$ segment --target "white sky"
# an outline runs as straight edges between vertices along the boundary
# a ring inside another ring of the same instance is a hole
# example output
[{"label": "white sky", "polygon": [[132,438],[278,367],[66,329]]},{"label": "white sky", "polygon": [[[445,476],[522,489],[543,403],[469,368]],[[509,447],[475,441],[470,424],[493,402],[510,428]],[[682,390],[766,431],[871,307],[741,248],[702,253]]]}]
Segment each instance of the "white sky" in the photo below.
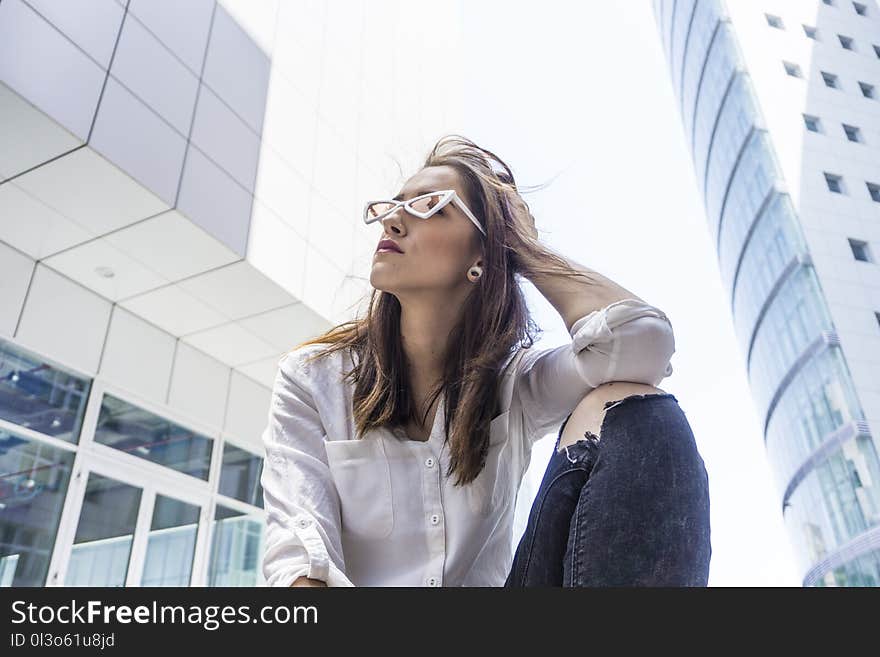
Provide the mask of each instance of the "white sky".
[{"label": "white sky", "polygon": [[[709,474],[712,544],[709,586],[800,586],[799,572],[782,522],[780,499],[767,462],[759,422],[748,387],[743,358],[734,336],[728,298],[723,290],[709,233],[649,0],[626,2],[544,0],[540,2],[484,0],[463,3],[466,123],[460,132],[501,156],[511,167],[520,185],[540,184],[562,172],[549,187],[526,197],[537,220],[541,238],[553,248],[615,280],[668,314],[675,330],[677,351],[672,360],[674,374],[659,385],[676,395],[691,424]],[[554,308],[530,285],[527,290],[534,317],[545,332],[540,348],[555,346],[571,339]],[[518,513],[527,511],[553,447],[554,435],[537,444],[526,482],[532,486]]]}]

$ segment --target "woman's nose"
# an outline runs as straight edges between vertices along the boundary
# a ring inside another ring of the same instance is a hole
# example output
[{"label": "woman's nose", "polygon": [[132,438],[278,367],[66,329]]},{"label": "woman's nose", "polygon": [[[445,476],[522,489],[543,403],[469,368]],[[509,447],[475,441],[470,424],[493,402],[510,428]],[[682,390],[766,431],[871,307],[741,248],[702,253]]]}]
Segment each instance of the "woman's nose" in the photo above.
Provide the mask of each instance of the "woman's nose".
[{"label": "woman's nose", "polygon": [[394,211],[381,221],[387,233],[392,228],[396,228],[398,232],[405,232],[405,226],[402,214],[406,212],[402,206]]}]

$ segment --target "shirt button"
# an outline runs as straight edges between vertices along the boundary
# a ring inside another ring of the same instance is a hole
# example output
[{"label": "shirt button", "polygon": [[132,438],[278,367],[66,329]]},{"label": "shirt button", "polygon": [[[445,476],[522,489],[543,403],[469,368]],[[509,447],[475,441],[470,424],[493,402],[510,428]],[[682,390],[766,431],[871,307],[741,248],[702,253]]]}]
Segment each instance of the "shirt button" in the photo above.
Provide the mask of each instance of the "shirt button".
[{"label": "shirt button", "polygon": [[431,468],[435,465],[435,461],[433,457],[428,457],[425,461],[425,463],[426,467]]},{"label": "shirt button", "polygon": [[429,577],[426,581],[427,586],[435,587],[439,585],[439,581],[438,578],[434,577]]},{"label": "shirt button", "polygon": [[305,528],[309,526],[310,524],[310,520],[308,519],[300,519],[297,524],[301,528]]},{"label": "shirt button", "polygon": [[430,518],[430,520],[433,525],[437,525],[440,521],[440,516],[437,514],[432,514]]}]

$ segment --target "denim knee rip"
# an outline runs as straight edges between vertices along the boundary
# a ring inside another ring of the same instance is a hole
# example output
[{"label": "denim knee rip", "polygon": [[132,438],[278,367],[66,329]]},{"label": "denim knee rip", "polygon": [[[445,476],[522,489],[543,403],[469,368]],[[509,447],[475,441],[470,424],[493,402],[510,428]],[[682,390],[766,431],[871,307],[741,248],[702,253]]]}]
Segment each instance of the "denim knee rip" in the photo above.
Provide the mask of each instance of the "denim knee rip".
[{"label": "denim knee rip", "polygon": [[670,393],[649,393],[645,394],[636,394],[628,396],[618,400],[614,400],[606,402],[603,410],[607,411],[608,410],[633,399],[644,399],[652,397],[671,397],[675,399],[674,395]]},{"label": "denim knee rip", "polygon": [[[676,397],[671,393],[647,393],[630,395],[618,400],[613,400],[606,402],[603,408],[604,414],[599,436],[589,431],[585,431],[583,439],[578,439],[575,444],[583,442],[587,439],[594,444],[598,444],[606,422],[608,418],[607,411],[631,400],[641,400],[654,397],[670,397],[677,401]],[[554,451],[558,452],[562,434],[570,418],[573,413],[569,413],[560,427],[554,447]],[[567,457],[573,464],[575,462],[568,453],[568,445],[564,449]]]}]

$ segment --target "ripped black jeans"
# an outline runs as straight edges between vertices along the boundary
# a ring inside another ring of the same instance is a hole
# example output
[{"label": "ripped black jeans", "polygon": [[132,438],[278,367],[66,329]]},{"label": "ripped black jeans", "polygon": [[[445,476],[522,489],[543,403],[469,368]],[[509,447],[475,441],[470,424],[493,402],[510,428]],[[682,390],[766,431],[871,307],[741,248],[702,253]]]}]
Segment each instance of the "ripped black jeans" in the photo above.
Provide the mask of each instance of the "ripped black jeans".
[{"label": "ripped black jeans", "polygon": [[711,553],[708,476],[686,416],[672,393],[634,395],[607,403],[599,438],[589,432],[574,444],[557,451],[569,415],[560,428],[554,450],[530,512],[527,526],[519,543],[505,587],[707,586]]}]

